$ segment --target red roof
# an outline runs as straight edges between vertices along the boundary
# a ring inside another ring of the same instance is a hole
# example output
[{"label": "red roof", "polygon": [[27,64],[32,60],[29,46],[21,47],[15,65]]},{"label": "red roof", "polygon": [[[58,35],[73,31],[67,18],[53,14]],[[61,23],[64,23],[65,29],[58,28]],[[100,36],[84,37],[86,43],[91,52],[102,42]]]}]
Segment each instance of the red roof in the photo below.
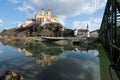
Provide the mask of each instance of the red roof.
[{"label": "red roof", "polygon": [[25,20],[31,21],[35,21],[35,19],[29,18],[28,18]]}]

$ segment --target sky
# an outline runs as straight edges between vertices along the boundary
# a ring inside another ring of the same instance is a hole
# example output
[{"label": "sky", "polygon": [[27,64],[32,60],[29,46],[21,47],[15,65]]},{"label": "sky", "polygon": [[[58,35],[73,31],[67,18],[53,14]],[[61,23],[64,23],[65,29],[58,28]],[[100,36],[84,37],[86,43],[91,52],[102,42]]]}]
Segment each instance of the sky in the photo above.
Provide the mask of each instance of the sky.
[{"label": "sky", "polygon": [[86,29],[88,23],[89,29],[91,31],[101,28],[100,27],[101,23],[104,12],[105,7],[106,3],[107,0],[0,0],[0,31],[2,31],[4,29],[8,29],[17,27],[17,24],[20,23],[24,23],[25,19],[28,18],[35,18],[34,15],[39,12],[40,12],[42,8],[47,11],[49,9],[51,11],[52,15],[54,15],[58,17],[58,22],[62,24],[65,28],[76,29],[74,28],[81,29]]}]

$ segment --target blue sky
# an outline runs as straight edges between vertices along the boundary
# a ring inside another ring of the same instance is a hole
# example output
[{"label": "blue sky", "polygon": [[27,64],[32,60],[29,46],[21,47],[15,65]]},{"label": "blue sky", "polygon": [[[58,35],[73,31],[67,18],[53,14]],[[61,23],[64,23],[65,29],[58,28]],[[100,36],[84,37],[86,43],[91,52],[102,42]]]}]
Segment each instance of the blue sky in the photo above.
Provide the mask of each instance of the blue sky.
[{"label": "blue sky", "polygon": [[101,23],[102,17],[103,15],[106,2],[106,0],[0,0],[0,28],[1,26],[0,31],[2,31],[4,29],[8,29],[12,28],[17,27],[17,23],[21,22],[22,23],[24,22],[26,18],[34,18],[34,14],[38,12],[43,8],[47,11],[49,8],[51,11],[52,15],[56,15],[58,17],[58,21],[67,28],[75,29],[76,28],[81,28],[85,29],[87,24],[89,25],[89,30],[91,31],[99,28]]}]

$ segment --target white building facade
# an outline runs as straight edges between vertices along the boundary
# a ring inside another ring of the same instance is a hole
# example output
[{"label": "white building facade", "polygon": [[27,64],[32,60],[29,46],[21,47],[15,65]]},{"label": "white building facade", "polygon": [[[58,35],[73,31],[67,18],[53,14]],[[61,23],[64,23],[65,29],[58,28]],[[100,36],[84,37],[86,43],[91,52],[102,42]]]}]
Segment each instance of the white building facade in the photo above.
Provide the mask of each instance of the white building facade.
[{"label": "white building facade", "polygon": [[75,29],[74,32],[74,36],[77,37],[90,37],[90,33],[88,29],[88,25],[87,24],[87,29]]}]

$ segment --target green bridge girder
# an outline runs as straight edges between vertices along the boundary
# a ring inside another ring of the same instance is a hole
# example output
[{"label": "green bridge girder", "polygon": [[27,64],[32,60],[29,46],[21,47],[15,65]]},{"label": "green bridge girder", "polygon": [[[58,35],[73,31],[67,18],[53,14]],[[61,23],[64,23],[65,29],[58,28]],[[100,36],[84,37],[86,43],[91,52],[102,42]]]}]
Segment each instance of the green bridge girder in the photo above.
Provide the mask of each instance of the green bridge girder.
[{"label": "green bridge girder", "polygon": [[102,22],[101,27],[99,33],[99,38],[103,45],[107,53],[109,59],[111,63],[111,67],[115,70],[120,80],[120,0],[108,0],[106,6]]}]

